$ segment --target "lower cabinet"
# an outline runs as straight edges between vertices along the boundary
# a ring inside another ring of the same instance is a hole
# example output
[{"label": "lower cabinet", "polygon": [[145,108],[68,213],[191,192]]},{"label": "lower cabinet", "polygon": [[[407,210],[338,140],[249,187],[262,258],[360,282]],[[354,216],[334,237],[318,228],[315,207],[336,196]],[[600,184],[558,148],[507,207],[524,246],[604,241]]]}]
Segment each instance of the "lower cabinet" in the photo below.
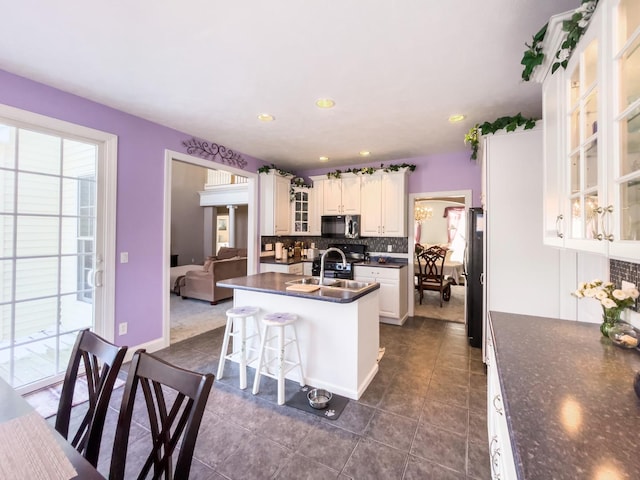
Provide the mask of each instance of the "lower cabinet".
[{"label": "lower cabinet", "polygon": [[486,353],[487,375],[488,380],[487,397],[487,420],[491,475],[493,480],[500,480],[517,479],[508,426],[502,399],[502,395],[496,362],[492,336],[489,328],[487,332]]},{"label": "lower cabinet", "polygon": [[292,264],[284,264],[262,263],[260,265],[260,270],[262,273],[267,272],[290,273],[290,274],[303,275],[304,273],[304,262]]},{"label": "lower cabinet", "polygon": [[379,301],[379,310],[380,322],[398,325],[402,325],[406,320],[408,313],[407,286],[407,277],[406,266],[399,268],[378,267],[366,265],[355,265],[354,279],[357,281],[368,282],[376,282],[380,284]]}]

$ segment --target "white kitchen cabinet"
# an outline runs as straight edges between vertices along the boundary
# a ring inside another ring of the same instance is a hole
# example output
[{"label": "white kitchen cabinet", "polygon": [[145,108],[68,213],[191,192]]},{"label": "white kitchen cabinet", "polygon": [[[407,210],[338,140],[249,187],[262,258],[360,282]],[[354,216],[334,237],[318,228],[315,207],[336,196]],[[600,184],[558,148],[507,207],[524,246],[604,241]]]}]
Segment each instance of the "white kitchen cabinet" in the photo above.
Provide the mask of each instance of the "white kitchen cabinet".
[{"label": "white kitchen cabinet", "polygon": [[292,264],[285,264],[263,263],[260,264],[260,273],[268,272],[289,273],[289,274],[304,275],[304,263],[302,262]]},{"label": "white kitchen cabinet", "polygon": [[356,281],[369,282],[376,282],[380,284],[379,303],[379,312],[380,322],[396,325],[403,325],[408,315],[407,282],[407,276],[406,265],[400,268],[378,267],[370,265],[354,265],[354,278]]},{"label": "white kitchen cabinet", "polygon": [[486,354],[487,376],[487,427],[489,447],[491,476],[492,480],[517,479],[508,425],[502,399],[502,393],[498,374],[491,330],[487,330]]},{"label": "white kitchen cabinet", "polygon": [[260,182],[260,229],[261,235],[277,236],[278,235],[287,235],[290,231],[291,225],[290,220],[291,216],[290,193],[292,175],[287,174],[283,175],[272,169],[269,173],[260,174],[259,178]]},{"label": "white kitchen cabinet", "polygon": [[610,177],[609,186],[612,212],[607,211],[604,228],[604,234],[613,236],[609,246],[609,255],[635,261],[640,261],[640,74],[640,9],[636,0],[621,0],[604,4],[609,7],[607,23],[615,34],[608,38],[613,38],[611,51],[607,52],[606,65],[610,74],[610,108],[608,112],[611,128],[607,129],[611,139],[607,149],[607,156],[613,159],[607,172]]},{"label": "white kitchen cabinet", "polygon": [[543,229],[544,243],[636,262],[640,260],[640,77],[636,74],[640,66],[640,10],[634,0],[601,0],[588,28],[574,51],[566,69],[559,68],[553,75],[549,69],[562,38],[562,21],[567,15],[559,15],[551,18],[544,46],[547,62],[534,77],[543,83],[543,99],[545,138],[545,177],[544,194],[545,216]]},{"label": "white kitchen cabinet", "polygon": [[312,215],[313,206],[315,198],[314,192],[312,188],[298,187],[293,187],[293,198],[291,202],[291,217],[292,221],[291,230],[291,235],[310,235],[312,230],[312,224],[313,220]]},{"label": "white kitchen cabinet", "polygon": [[360,214],[361,207],[360,196],[360,183],[361,179],[358,175],[350,173],[343,173],[339,179],[333,178],[326,178],[322,180],[323,184],[323,215]]},{"label": "white kitchen cabinet", "polygon": [[407,185],[406,168],[402,171],[396,172],[386,172],[379,170],[370,175],[363,175],[361,181],[361,235],[367,237],[406,237],[406,197]]}]

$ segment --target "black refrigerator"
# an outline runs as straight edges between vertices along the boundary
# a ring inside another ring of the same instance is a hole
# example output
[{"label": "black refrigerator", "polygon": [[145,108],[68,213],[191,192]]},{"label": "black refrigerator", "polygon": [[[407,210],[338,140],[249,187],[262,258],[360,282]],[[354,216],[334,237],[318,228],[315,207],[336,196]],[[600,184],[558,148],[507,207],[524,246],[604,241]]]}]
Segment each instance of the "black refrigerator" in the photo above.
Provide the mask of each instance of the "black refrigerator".
[{"label": "black refrigerator", "polygon": [[485,227],[484,216],[484,212],[482,208],[470,208],[468,212],[467,227],[467,243],[465,259],[465,268],[467,287],[466,305],[467,321],[467,333],[469,340],[469,344],[473,347],[481,348],[482,344],[484,323],[483,314],[483,274],[484,270],[483,255],[483,244]]}]

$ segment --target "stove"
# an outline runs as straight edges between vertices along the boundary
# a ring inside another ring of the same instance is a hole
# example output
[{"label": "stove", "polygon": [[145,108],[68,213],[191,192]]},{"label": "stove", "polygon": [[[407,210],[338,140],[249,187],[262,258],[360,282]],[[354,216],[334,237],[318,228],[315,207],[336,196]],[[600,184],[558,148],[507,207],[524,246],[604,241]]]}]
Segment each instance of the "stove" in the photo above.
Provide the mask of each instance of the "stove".
[{"label": "stove", "polygon": [[[366,253],[367,246],[362,244],[330,244],[329,247],[334,247],[343,251],[347,260],[346,265],[342,265],[342,258],[338,252],[329,252],[325,259],[325,265],[324,278],[353,279],[354,272],[353,265],[364,261]],[[313,260],[312,267],[312,275],[319,276],[321,268],[321,256]]]}]

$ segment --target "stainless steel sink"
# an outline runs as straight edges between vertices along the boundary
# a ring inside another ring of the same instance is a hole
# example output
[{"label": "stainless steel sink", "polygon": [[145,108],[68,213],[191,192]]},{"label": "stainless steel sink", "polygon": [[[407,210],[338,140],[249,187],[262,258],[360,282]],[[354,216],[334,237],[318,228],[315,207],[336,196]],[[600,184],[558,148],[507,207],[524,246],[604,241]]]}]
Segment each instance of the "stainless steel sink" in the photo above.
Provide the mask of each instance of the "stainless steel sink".
[{"label": "stainless steel sink", "polygon": [[293,285],[299,284],[308,285],[334,286],[340,281],[329,278],[325,278],[321,284],[320,277],[306,277],[304,278],[298,279],[286,282],[286,284]]},{"label": "stainless steel sink", "polygon": [[363,282],[351,280],[338,280],[336,284],[331,287],[344,289],[354,291],[359,291],[369,287],[374,283]]},{"label": "stainless steel sink", "polygon": [[328,287],[328,288],[345,290],[357,292],[365,289],[374,284],[372,283],[355,281],[353,280],[349,280],[325,278],[321,284],[320,281],[320,277],[305,277],[303,278],[289,281],[285,284],[292,285],[319,285],[322,287]]}]

